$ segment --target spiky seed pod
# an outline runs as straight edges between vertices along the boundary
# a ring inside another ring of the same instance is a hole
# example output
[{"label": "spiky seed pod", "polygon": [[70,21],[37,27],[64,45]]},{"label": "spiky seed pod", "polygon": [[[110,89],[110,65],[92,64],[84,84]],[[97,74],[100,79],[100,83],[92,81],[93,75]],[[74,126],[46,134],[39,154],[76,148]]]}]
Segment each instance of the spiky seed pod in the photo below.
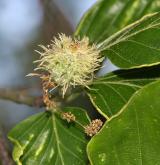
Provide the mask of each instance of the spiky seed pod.
[{"label": "spiky seed pod", "polygon": [[100,119],[96,119],[94,120],[90,123],[90,124],[85,127],[85,132],[88,136],[92,136],[96,134],[97,134],[101,127],[102,127],[103,123]]},{"label": "spiky seed pod", "polygon": [[57,86],[61,87],[63,96],[66,92],[68,88],[72,86],[74,87],[78,85],[87,86],[93,79],[94,71],[95,71],[100,68],[100,64],[103,60],[103,59],[100,55],[100,53],[96,45],[89,45],[89,40],[86,36],[82,40],[74,39],[63,34],[60,34],[58,39],[54,37],[54,41],[47,47],[42,46],[40,47],[44,50],[43,52],[39,52],[41,56],[40,60],[35,61],[39,63],[36,69],[34,70],[41,70],[49,73],[51,77],[51,79]]}]

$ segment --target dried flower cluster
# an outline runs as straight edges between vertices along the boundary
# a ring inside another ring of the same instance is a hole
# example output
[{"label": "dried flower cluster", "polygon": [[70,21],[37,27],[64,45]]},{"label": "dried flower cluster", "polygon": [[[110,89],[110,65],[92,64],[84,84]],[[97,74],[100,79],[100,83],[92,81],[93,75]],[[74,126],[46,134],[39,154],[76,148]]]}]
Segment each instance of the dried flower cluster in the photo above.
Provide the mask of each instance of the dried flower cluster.
[{"label": "dried flower cluster", "polygon": [[101,127],[102,127],[103,123],[100,119],[96,119],[94,120],[90,123],[90,124],[85,127],[85,132],[87,135],[92,137],[93,135],[97,134]]},{"label": "dried flower cluster", "polygon": [[40,70],[49,73],[51,79],[56,85],[62,89],[62,90],[63,97],[69,87],[73,86],[74,87],[78,85],[87,86],[93,79],[94,71],[96,71],[100,66],[100,64],[103,60],[98,51],[96,45],[89,45],[89,40],[86,36],[82,40],[74,39],[63,34],[60,34],[58,40],[56,37],[48,47],[42,46],[40,47],[44,50],[43,52],[39,52],[41,56],[40,60],[34,61],[39,63],[35,70]]},{"label": "dried flower cluster", "polygon": [[51,95],[49,92],[49,90],[55,88],[55,83],[51,81],[51,78],[49,74],[47,74],[49,75],[45,74],[31,73],[26,76],[39,76],[42,81],[43,95],[43,102],[45,103],[47,111],[48,110],[49,110],[56,106],[55,102],[52,100]]},{"label": "dried flower cluster", "polygon": [[66,112],[61,114],[62,119],[67,120],[68,123],[76,120],[76,117],[70,112]]},{"label": "dried flower cluster", "polygon": [[43,100],[46,105],[46,108],[49,109],[50,109],[56,106],[55,104],[51,99],[51,95],[49,93],[49,89],[54,87],[54,83],[52,81],[51,83],[50,76],[48,75],[43,75],[39,77],[42,79],[43,94]]}]

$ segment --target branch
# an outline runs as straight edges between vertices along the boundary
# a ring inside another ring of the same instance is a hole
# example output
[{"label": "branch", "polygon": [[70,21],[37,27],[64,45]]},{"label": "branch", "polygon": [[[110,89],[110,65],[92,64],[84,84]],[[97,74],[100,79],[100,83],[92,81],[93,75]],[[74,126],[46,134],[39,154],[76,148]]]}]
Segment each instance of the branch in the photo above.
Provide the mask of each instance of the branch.
[{"label": "branch", "polygon": [[9,100],[15,102],[19,104],[24,104],[29,106],[33,106],[42,107],[44,106],[44,104],[43,100],[41,96],[37,97],[29,95],[28,93],[23,91],[23,90],[8,89],[4,89],[0,88],[0,99]]},{"label": "branch", "polygon": [[53,38],[53,36],[57,36],[58,33],[63,33],[69,35],[71,35],[73,32],[73,28],[70,24],[69,21],[63,13],[54,2],[53,0],[41,0],[42,6],[43,4],[44,14],[43,32],[44,36],[43,38],[48,44]]},{"label": "branch", "polygon": [[2,164],[3,165],[13,165],[13,160],[12,160],[10,155],[9,154],[7,149],[7,145],[5,139],[1,134],[0,132],[0,160]]}]

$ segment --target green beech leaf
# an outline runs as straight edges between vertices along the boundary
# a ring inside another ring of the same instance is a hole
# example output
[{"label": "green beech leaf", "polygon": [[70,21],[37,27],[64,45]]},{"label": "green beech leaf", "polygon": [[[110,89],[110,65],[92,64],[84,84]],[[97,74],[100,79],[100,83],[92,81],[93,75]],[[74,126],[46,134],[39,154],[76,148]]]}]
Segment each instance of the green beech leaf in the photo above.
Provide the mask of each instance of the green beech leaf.
[{"label": "green beech leaf", "polygon": [[99,45],[99,49],[103,52],[102,54],[106,55],[115,65],[121,68],[132,68],[137,67],[150,66],[155,65],[160,63],[160,13],[153,13],[155,14],[151,14],[144,17],[140,20],[128,26],[107,39]]},{"label": "green beech leaf", "polygon": [[160,81],[148,85],[143,88],[136,93],[130,100],[127,105],[122,108],[120,113],[107,122],[105,124],[100,132],[95,136],[91,140],[88,145],[88,154],[92,165],[153,165],[160,165],[160,116]]},{"label": "green beech leaf", "polygon": [[160,79],[160,65],[156,65],[158,66],[147,67],[136,69],[122,70],[118,70],[110,73],[105,76],[98,79],[94,81],[87,91],[92,103],[101,114],[108,119],[114,115],[127,103],[130,98],[134,93],[145,85],[154,81],[158,79]]},{"label": "green beech leaf", "polygon": [[98,0],[96,4],[87,12],[86,13],[80,22],[75,33],[76,36],[87,36],[89,37],[91,42],[97,43],[103,41],[114,33],[125,27],[127,25],[137,20],[146,14],[156,12],[160,10],[160,5],[159,0]]},{"label": "green beech leaf", "polygon": [[[74,123],[68,123],[60,118],[60,117],[53,113],[48,112],[44,112],[33,116],[23,121],[10,131],[8,138],[14,143],[14,147],[13,156],[14,159],[18,165],[59,165],[72,165],[70,164],[79,165],[86,165],[87,163],[86,148],[87,140],[83,129],[78,124]],[[76,117],[76,119],[80,124],[85,125],[89,123],[89,119],[84,111],[79,108],[65,108],[64,111],[73,113]]]}]

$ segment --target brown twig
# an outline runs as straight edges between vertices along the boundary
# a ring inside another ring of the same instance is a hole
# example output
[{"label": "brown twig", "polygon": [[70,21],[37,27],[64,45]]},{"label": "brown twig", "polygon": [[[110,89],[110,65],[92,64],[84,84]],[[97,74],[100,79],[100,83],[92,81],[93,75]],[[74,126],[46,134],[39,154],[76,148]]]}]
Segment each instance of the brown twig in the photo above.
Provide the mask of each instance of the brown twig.
[{"label": "brown twig", "polygon": [[53,40],[53,36],[55,36],[59,33],[63,33],[69,35],[71,35],[73,32],[73,28],[70,24],[68,20],[61,10],[58,7],[53,0],[41,0],[42,5],[44,10],[44,12],[43,35],[45,39],[46,43],[49,43],[52,38]]},{"label": "brown twig", "polygon": [[13,165],[13,161],[10,156],[8,152],[6,142],[3,136],[1,134],[0,137],[0,160],[2,164],[3,165]]},{"label": "brown twig", "polygon": [[34,106],[41,107],[45,106],[43,101],[43,97],[39,96],[38,97],[29,95],[28,93],[21,90],[15,89],[17,90],[13,89],[4,89],[0,88],[0,99],[9,100],[15,102],[19,104],[24,104],[30,106]]}]

